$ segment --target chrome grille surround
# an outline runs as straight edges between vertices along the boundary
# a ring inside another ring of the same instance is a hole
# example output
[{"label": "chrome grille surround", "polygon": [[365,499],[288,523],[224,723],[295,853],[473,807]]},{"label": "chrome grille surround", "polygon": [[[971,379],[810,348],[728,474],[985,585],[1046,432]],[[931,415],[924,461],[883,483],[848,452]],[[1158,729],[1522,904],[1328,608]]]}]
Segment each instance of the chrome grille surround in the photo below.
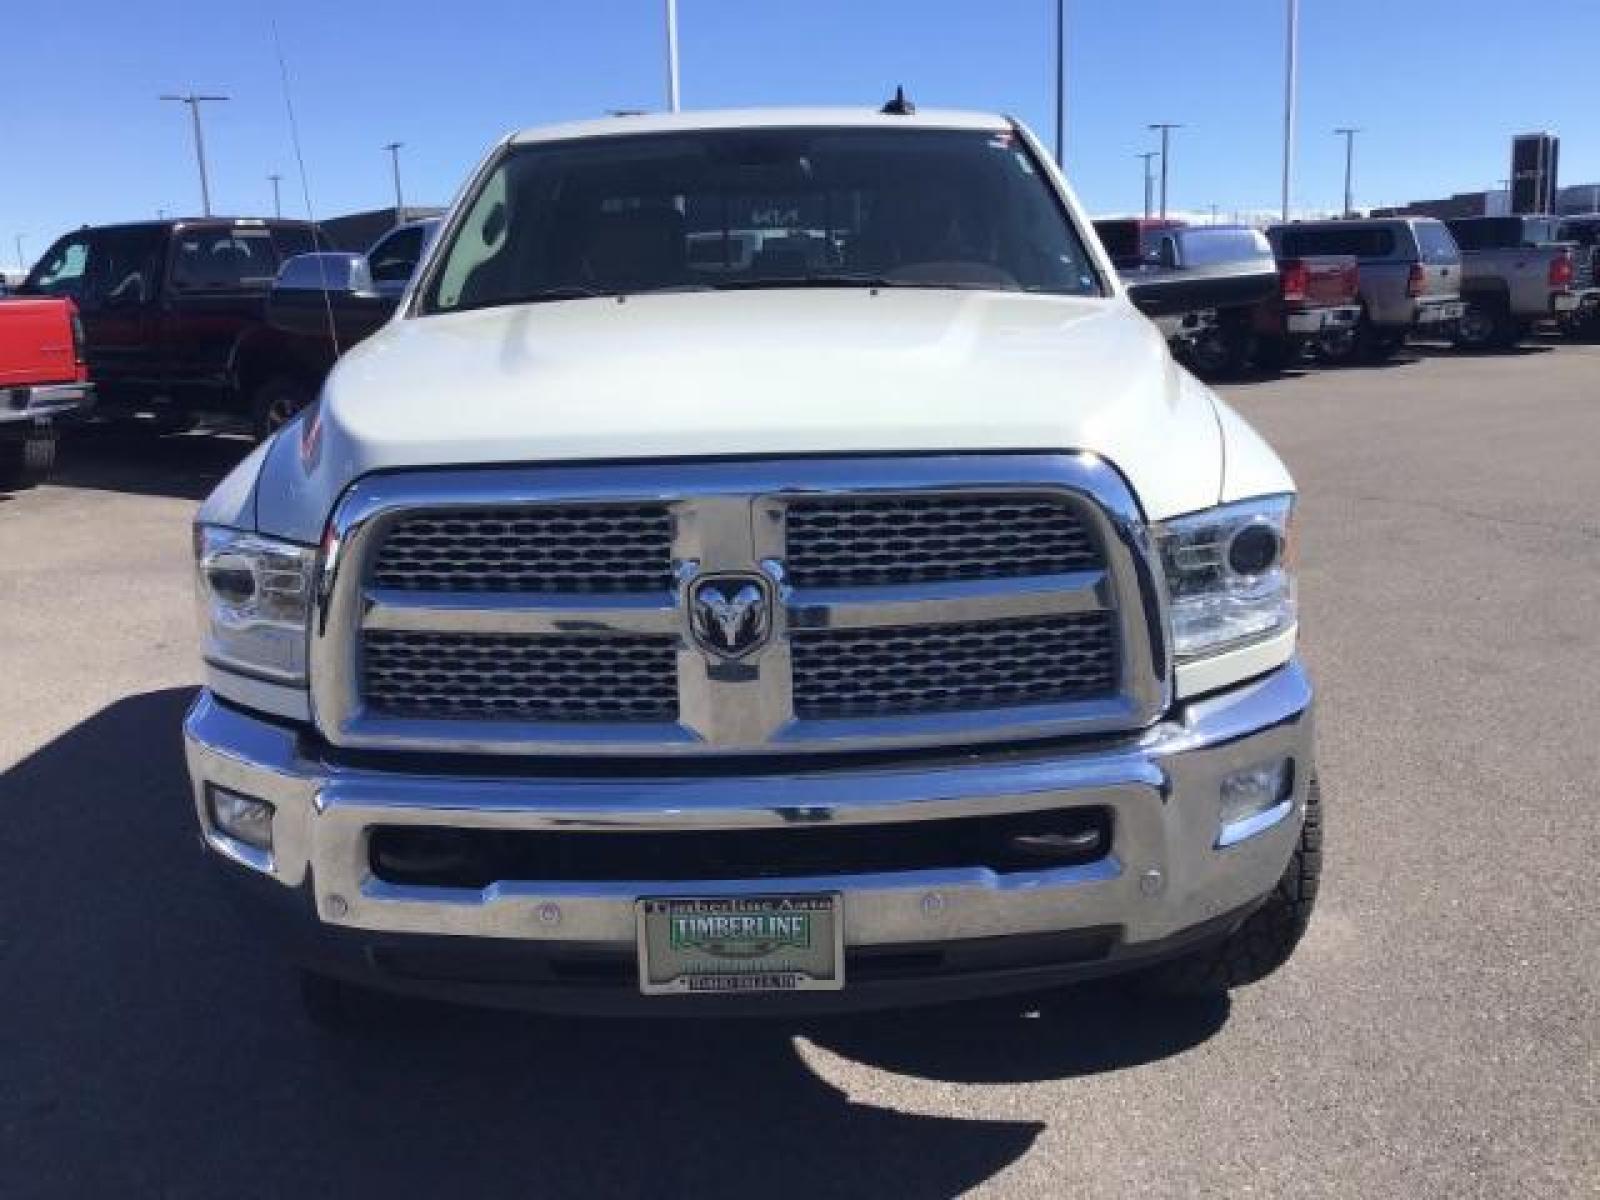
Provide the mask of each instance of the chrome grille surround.
[{"label": "chrome grille surround", "polygon": [[[371,476],[353,484],[335,510],[325,542],[310,648],[313,715],[324,737],[336,746],[453,752],[560,755],[784,754],[967,744],[1143,729],[1165,710],[1172,694],[1164,602],[1150,540],[1133,498],[1117,472],[1090,454],[1066,453],[751,460],[659,464],[427,470]],[[671,638],[675,660],[676,716],[610,718],[597,707],[582,715],[446,716],[447,709],[398,716],[364,694],[362,644],[372,631],[511,637]],[[873,711],[865,706],[806,707],[804,643],[811,631],[883,631],[1091,616],[1110,623],[1115,649],[1114,687],[1042,694],[1014,692],[992,706]],[[785,573],[789,508],[864,497],[895,502],[964,494],[1068,506],[1096,555],[1093,567],[1040,575],[801,587]],[[378,586],[372,565],[391,530],[418,511],[515,510],[565,506],[662,506],[671,517],[672,586],[642,591],[442,591]],[[759,651],[734,663],[706,654],[690,636],[682,593],[696,577],[716,573],[761,573],[774,594],[771,635]]]}]

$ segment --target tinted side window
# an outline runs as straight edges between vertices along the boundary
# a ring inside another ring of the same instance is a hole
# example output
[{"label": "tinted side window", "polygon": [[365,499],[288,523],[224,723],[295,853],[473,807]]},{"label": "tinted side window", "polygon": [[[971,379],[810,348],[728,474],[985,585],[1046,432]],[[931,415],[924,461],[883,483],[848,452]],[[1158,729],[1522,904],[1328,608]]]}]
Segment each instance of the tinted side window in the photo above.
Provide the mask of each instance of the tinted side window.
[{"label": "tinted side window", "polygon": [[28,293],[55,296],[67,296],[80,301],[86,289],[89,254],[89,236],[85,233],[67,237],[58,241],[34,267],[21,290]]},{"label": "tinted side window", "polygon": [[1138,221],[1107,219],[1093,222],[1108,257],[1119,266],[1131,263],[1136,264],[1141,256],[1140,229]]},{"label": "tinted side window", "polygon": [[1419,221],[1413,227],[1417,238],[1420,255],[1423,261],[1431,263],[1453,263],[1459,260],[1459,250],[1453,237],[1444,224],[1436,221]]},{"label": "tinted side window", "polygon": [[1388,227],[1353,226],[1345,228],[1307,228],[1285,227],[1281,234],[1283,257],[1300,257],[1322,255],[1352,255],[1364,259],[1387,258],[1395,253],[1395,239],[1393,230]]},{"label": "tinted side window", "polygon": [[94,303],[120,307],[138,306],[153,296],[158,255],[163,234],[157,229],[113,228],[97,231],[92,238],[92,252],[86,298]]},{"label": "tinted side window", "polygon": [[1559,229],[1557,240],[1575,242],[1584,246],[1593,246],[1600,242],[1600,222],[1582,221],[1570,221],[1562,224]]},{"label": "tinted side window", "polygon": [[247,230],[216,228],[188,231],[180,234],[175,243],[172,266],[172,280],[174,288],[189,291],[267,287],[275,274],[276,262],[271,236],[266,230]]},{"label": "tinted side window", "polygon": [[374,282],[404,282],[409,280],[421,257],[424,231],[421,226],[395,231],[379,241],[369,253],[369,264]]}]

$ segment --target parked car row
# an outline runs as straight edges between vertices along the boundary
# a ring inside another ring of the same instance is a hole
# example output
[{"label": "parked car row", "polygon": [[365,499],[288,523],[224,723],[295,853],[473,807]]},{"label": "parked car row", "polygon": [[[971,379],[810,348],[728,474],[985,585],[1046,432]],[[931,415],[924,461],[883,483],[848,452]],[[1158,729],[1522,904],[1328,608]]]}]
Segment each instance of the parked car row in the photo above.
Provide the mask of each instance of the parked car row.
[{"label": "parked car row", "polygon": [[336,357],[383,324],[392,311],[438,225],[437,219],[406,223],[385,234],[366,255],[326,252],[318,227],[306,222],[242,218],[204,218],[82,228],[57,239],[22,280],[7,289],[0,304],[0,486],[25,486],[49,473],[62,425],[94,412],[97,419],[130,422],[159,431],[182,430],[203,414],[246,421],[257,437],[265,437],[313,400]]},{"label": "parked car row", "polygon": [[1275,268],[1279,286],[1260,295],[1242,293],[1233,306],[1151,314],[1168,335],[1175,353],[1204,376],[1236,373],[1249,368],[1276,371],[1309,353],[1328,363],[1377,362],[1394,355],[1412,334],[1447,338],[1464,349],[1510,348],[1547,321],[1570,336],[1590,334],[1600,325],[1600,287],[1596,286],[1600,215],[1559,219],[1547,217],[1472,218],[1448,222],[1412,217],[1296,222],[1269,227],[1264,234],[1242,226],[1189,226],[1173,221],[1108,220],[1095,223],[1108,252],[1127,283],[1177,273],[1203,280],[1225,271],[1261,282]]},{"label": "parked car row", "polygon": [[[204,414],[245,422],[258,438],[266,437],[314,400],[335,360],[387,321],[441,224],[439,217],[403,224],[382,236],[366,254],[327,251],[318,227],[307,222],[245,218],[203,218],[84,228],[57,239],[0,308],[0,476],[33,479],[50,469],[59,425],[94,409],[99,419],[134,420],[161,431],[182,429]],[[1330,364],[1383,361],[1415,334],[1447,337],[1466,350],[1508,349],[1547,321],[1571,337],[1600,333],[1600,214],[1563,218],[1528,216],[1440,220],[1412,217],[1294,222],[1260,230],[1243,226],[1193,226],[1174,220],[1111,219],[1094,222],[1108,256],[1179,358],[1204,377],[1278,370],[1311,357]],[[787,231],[753,229],[734,236],[686,232],[686,257],[707,271],[734,269],[746,259],[775,260],[801,244],[807,262],[842,250]]]}]

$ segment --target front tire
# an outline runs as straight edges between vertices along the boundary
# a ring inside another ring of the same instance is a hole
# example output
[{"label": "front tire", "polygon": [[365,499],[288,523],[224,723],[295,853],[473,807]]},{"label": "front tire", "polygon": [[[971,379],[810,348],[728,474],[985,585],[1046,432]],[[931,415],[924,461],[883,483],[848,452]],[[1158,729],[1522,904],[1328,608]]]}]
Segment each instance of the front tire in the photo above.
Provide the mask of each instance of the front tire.
[{"label": "front tire", "polygon": [[1322,820],[1319,782],[1314,776],[1308,785],[1304,820],[1297,846],[1282,877],[1262,905],[1223,940],[1153,968],[1142,980],[1146,987],[1161,994],[1189,996],[1208,995],[1264,979],[1287,962],[1308,928],[1319,887],[1322,863]]},{"label": "front tire", "polygon": [[264,441],[316,399],[312,389],[302,381],[288,376],[276,376],[257,387],[252,397],[252,426],[257,441]]},{"label": "front tire", "polygon": [[0,442],[0,487],[19,490],[34,486],[47,478],[55,464],[58,439],[54,428],[41,431],[34,430],[19,439]]}]

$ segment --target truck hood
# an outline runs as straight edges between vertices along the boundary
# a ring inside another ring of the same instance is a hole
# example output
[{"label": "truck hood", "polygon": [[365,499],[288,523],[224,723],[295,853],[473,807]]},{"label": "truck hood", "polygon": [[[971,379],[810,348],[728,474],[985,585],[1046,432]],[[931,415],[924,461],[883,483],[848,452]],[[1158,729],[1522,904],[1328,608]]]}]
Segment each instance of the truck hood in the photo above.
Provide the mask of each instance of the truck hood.
[{"label": "truck hood", "polygon": [[938,290],[798,290],[672,293],[539,304],[396,320],[343,358],[325,386],[321,410],[304,432],[291,427],[270,450],[255,496],[258,529],[314,542],[339,494],[362,474],[395,468],[749,455],[1088,450],[1110,461],[1128,478],[1151,520],[1217,503],[1224,459],[1217,411],[1209,391],[1173,363],[1158,331],[1125,301]]}]

